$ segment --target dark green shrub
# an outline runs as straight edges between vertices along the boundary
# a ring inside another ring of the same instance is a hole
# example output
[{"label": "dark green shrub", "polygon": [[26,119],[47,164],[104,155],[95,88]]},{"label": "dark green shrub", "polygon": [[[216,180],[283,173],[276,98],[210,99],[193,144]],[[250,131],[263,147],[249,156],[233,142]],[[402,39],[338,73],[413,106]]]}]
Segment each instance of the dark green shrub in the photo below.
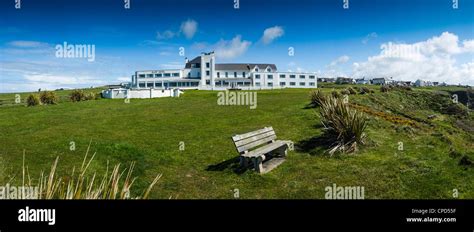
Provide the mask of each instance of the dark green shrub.
[{"label": "dark green shrub", "polygon": [[359,145],[365,144],[365,140],[366,136],[364,132],[367,126],[367,120],[362,113],[350,108],[349,104],[345,104],[342,99],[331,97],[327,97],[321,104],[320,114],[325,131],[325,135],[333,141],[333,146],[327,151],[331,155],[337,151],[348,152],[348,153],[357,151]]},{"label": "dark green shrub", "polygon": [[331,93],[332,97],[336,98],[340,98],[341,96],[341,94],[335,90],[334,89]]},{"label": "dark green shrub", "polygon": [[55,92],[49,91],[42,91],[40,95],[40,100],[42,104],[57,104],[58,100],[58,98]]},{"label": "dark green shrub", "polygon": [[26,100],[27,106],[35,106],[40,104],[40,99],[38,95],[34,94],[30,94],[27,98]]}]

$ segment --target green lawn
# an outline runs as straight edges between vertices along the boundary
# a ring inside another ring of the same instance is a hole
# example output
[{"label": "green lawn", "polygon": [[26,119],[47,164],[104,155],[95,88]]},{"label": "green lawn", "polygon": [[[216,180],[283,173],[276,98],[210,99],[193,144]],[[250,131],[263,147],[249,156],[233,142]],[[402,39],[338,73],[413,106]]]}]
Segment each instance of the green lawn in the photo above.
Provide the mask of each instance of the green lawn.
[{"label": "green lawn", "polygon": [[[375,94],[350,95],[349,101],[383,112],[388,115],[396,115],[415,122],[418,126],[412,127],[391,122],[383,118],[369,115],[368,144],[355,154],[330,157],[323,153],[325,148],[318,143],[318,137],[323,131],[316,108],[309,107],[308,89],[290,89],[267,91],[258,91],[258,107],[252,110],[247,106],[217,106],[217,92],[205,91],[187,91],[179,98],[143,99],[132,99],[128,104],[119,99],[105,99],[75,103],[68,102],[66,97],[69,91],[60,91],[61,101],[58,105],[27,107],[21,104],[14,104],[14,94],[0,94],[0,158],[0,185],[9,181],[20,182],[23,151],[27,152],[25,162],[32,178],[38,178],[41,170],[48,171],[55,158],[59,156],[59,173],[65,176],[71,173],[73,166],[80,166],[90,140],[92,140],[91,151],[97,153],[91,167],[93,171],[104,171],[109,160],[109,166],[119,162],[127,166],[132,161],[136,161],[135,174],[138,178],[135,191],[140,193],[158,173],[164,174],[151,194],[151,198],[233,198],[235,189],[239,190],[241,198],[324,198],[324,189],[334,183],[340,186],[364,186],[366,198],[374,199],[383,198],[393,199],[406,198],[452,198],[453,189],[458,189],[460,198],[474,198],[474,167],[458,164],[463,155],[474,161],[474,137],[473,132],[454,125],[460,121],[472,127],[473,118],[472,113],[464,120],[438,112],[430,107],[429,94],[443,89],[415,90],[408,93],[402,91],[380,92],[375,86]],[[262,176],[250,171],[242,173],[237,170],[237,153],[231,139],[232,135],[250,131],[272,125],[279,139],[295,141],[296,150],[289,153],[287,161],[269,173]],[[323,92],[330,92],[335,86],[324,86]],[[76,144],[76,151],[69,150],[71,140]],[[184,152],[179,149],[180,141],[185,143]],[[428,115],[438,116],[426,123]],[[403,151],[398,150],[399,142],[403,142]],[[23,100],[28,94],[21,94]]]}]

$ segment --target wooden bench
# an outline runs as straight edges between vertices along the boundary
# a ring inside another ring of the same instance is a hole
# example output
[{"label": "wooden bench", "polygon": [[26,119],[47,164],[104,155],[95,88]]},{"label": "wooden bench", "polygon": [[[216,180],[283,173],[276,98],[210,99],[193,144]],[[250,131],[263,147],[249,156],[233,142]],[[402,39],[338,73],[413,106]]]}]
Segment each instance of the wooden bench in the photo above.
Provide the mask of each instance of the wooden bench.
[{"label": "wooden bench", "polygon": [[272,127],[265,127],[265,128],[243,134],[233,136],[232,139],[240,155],[240,167],[247,168],[251,162],[255,170],[259,173],[264,173],[268,172],[280,164],[284,162],[286,157],[288,148],[293,147],[291,141],[276,140],[276,134]]}]

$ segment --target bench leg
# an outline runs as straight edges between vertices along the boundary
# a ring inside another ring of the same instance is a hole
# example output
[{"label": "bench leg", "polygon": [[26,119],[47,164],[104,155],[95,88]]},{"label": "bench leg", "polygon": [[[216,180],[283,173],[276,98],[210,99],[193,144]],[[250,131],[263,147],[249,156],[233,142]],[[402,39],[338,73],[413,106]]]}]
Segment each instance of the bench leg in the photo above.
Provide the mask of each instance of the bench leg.
[{"label": "bench leg", "polygon": [[286,157],[288,152],[288,146],[284,146],[280,148],[279,148],[277,152],[278,155],[282,157]]},{"label": "bench leg", "polygon": [[259,157],[257,157],[253,158],[254,167],[256,172],[261,173],[263,172],[263,161],[265,158],[261,156]]},{"label": "bench leg", "polygon": [[248,159],[246,157],[240,156],[240,166],[243,168],[247,168],[248,166]]}]

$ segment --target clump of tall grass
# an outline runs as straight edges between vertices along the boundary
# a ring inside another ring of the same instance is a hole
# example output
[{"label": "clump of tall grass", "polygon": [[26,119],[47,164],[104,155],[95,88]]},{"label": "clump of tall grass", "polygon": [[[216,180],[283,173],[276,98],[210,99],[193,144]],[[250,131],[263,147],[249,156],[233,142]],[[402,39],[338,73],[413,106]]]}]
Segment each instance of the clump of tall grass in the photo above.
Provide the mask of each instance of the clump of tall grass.
[{"label": "clump of tall grass", "polygon": [[390,85],[389,85],[383,85],[380,87],[380,91],[383,92],[388,92],[393,89],[392,88]]},{"label": "clump of tall grass", "polygon": [[316,107],[320,106],[322,101],[324,101],[326,97],[325,96],[322,92],[323,91],[318,90],[314,90],[310,92],[310,96],[311,104],[312,105]]},{"label": "clump of tall grass", "polygon": [[35,94],[31,94],[26,98],[26,102],[27,106],[33,106],[40,105],[41,102],[39,96]]},{"label": "clump of tall grass", "polygon": [[344,89],[340,91],[341,95],[349,95],[350,93],[351,92],[347,89]]},{"label": "clump of tall grass", "polygon": [[55,92],[49,91],[42,91],[40,95],[40,100],[42,104],[57,104],[59,98],[58,97]]},{"label": "clump of tall grass", "polygon": [[340,98],[341,96],[341,95],[338,91],[334,90],[331,92],[332,97],[336,98]]},{"label": "clump of tall grass", "polygon": [[[110,172],[108,164],[105,172],[101,177],[94,172],[91,178],[86,174],[91,163],[95,156],[95,153],[88,159],[90,144],[89,144],[80,169],[76,172],[75,166],[72,170],[71,176],[65,177],[61,177],[57,175],[57,169],[59,157],[54,161],[48,175],[41,171],[37,186],[33,186],[31,180],[28,169],[24,164],[24,153],[23,156],[23,186],[32,187],[38,187],[39,199],[147,199],[153,187],[161,177],[161,174],[157,175],[144,192],[139,196],[130,197],[130,191],[137,178],[132,176],[135,165],[133,161],[128,168],[122,169],[120,163],[115,165]],[[25,173],[27,173],[28,180],[25,184]]]},{"label": "clump of tall grass", "polygon": [[343,153],[357,152],[359,145],[365,144],[366,135],[364,132],[367,126],[367,121],[363,114],[351,108],[341,99],[329,96],[321,104],[320,114],[323,126],[324,126],[325,134],[333,143],[328,151],[331,156],[336,152],[339,151]]},{"label": "clump of tall grass", "polygon": [[351,95],[353,95],[357,94],[357,91],[352,87],[348,87],[347,89]]}]

